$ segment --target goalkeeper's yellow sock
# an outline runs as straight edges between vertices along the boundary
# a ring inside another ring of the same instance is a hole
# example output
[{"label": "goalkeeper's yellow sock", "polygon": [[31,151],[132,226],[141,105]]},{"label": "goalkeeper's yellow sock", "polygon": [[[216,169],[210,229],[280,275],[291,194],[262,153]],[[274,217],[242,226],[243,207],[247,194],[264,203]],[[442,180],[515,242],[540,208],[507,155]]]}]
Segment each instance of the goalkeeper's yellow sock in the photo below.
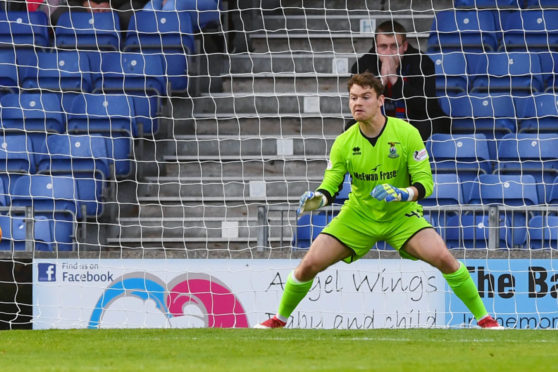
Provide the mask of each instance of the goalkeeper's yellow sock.
[{"label": "goalkeeper's yellow sock", "polygon": [[285,286],[285,289],[282,296],[277,315],[279,319],[286,322],[289,317],[296,307],[309,291],[313,283],[313,279],[309,281],[305,282],[301,282],[297,280],[294,276],[292,271],[288,276]]},{"label": "goalkeeper's yellow sock", "polygon": [[460,267],[456,272],[449,274],[443,274],[443,275],[447,282],[454,292],[463,302],[475,317],[478,320],[487,315],[487,311],[480,297],[478,290],[473,281],[468,270],[464,264],[460,262]]}]

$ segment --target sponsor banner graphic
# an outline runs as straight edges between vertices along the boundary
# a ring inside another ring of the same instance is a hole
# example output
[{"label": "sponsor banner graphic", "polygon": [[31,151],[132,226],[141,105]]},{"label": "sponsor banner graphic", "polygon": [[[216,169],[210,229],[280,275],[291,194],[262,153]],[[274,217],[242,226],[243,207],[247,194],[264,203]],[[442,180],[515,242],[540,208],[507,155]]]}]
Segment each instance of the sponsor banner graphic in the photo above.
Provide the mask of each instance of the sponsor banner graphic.
[{"label": "sponsor banner graphic", "polygon": [[[108,259],[104,260],[84,259],[79,260],[63,259],[56,260],[36,259],[33,265],[33,302],[34,328],[104,328],[143,327],[148,328],[171,327],[251,327],[275,314],[289,272],[298,264],[299,260],[162,260]],[[442,327],[445,321],[445,283],[439,272],[425,263],[400,260],[361,260],[350,265],[340,263],[319,274],[315,279],[311,290],[289,319],[288,326],[299,328],[325,328],[354,329],[377,328]]]},{"label": "sponsor banner graphic", "polygon": [[[558,328],[558,260],[542,259],[470,259],[463,261],[469,270],[489,313],[493,314],[502,325],[508,328]],[[446,319],[449,326],[460,326],[475,324],[473,317],[458,298],[448,292],[446,304]]]}]

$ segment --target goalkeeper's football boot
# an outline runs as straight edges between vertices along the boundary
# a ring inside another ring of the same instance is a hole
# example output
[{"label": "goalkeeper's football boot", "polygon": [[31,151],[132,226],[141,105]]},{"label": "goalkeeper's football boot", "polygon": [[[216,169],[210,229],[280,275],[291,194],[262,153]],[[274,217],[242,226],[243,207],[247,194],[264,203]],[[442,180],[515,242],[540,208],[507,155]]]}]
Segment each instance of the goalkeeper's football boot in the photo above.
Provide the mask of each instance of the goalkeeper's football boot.
[{"label": "goalkeeper's football boot", "polygon": [[275,316],[261,323],[254,326],[254,328],[259,329],[266,329],[283,328],[287,324]]},{"label": "goalkeeper's football boot", "polygon": [[479,320],[477,323],[480,328],[487,329],[504,329],[504,327],[499,324],[492,316],[488,315],[486,315],[486,316]]}]

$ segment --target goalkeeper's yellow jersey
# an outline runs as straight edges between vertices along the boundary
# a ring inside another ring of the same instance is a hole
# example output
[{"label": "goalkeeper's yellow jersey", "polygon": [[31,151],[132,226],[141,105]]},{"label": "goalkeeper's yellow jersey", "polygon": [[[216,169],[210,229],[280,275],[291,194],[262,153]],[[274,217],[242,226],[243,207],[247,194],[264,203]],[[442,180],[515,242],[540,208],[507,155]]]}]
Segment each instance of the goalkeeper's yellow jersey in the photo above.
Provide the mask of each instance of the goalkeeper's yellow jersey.
[{"label": "goalkeeper's yellow jersey", "polygon": [[404,120],[388,117],[382,133],[375,140],[364,137],[357,122],[343,133],[337,137],[332,147],[328,164],[323,180],[318,189],[332,197],[340,191],[346,172],[350,173],[352,179],[351,192],[343,208],[352,208],[360,215],[376,221],[389,221],[411,211],[423,210],[417,202],[392,202],[378,201],[370,195],[375,186],[379,184],[388,183],[399,188],[405,188],[415,184],[420,184],[424,189],[425,197],[429,196],[433,189],[433,180],[427,152],[418,130]]}]

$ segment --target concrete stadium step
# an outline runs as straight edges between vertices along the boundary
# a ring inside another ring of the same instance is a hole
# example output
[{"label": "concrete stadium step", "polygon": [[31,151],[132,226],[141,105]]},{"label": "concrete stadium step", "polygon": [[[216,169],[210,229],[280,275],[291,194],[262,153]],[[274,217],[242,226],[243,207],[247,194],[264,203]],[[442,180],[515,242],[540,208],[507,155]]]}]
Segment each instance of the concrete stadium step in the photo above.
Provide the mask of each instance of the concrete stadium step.
[{"label": "concrete stadium step", "polygon": [[328,156],[323,156],[287,156],[289,157],[269,156],[264,157],[260,156],[245,157],[241,161],[237,156],[227,157],[221,157],[217,156],[200,158],[198,157],[176,156],[171,156],[165,157],[164,162],[158,165],[163,174],[159,174],[159,176],[173,175],[179,177],[224,177],[241,175],[251,177],[285,176],[289,178],[294,177],[309,177],[322,176],[327,164]]},{"label": "concrete stadium step", "polygon": [[309,73],[285,73],[268,73],[224,75],[222,76],[224,92],[243,93],[279,92],[316,93],[327,92],[342,93],[347,92],[347,83],[351,74],[323,74],[311,72]]},{"label": "concrete stadium step", "polygon": [[346,64],[348,70],[361,54],[354,53],[321,53],[293,52],[287,53],[281,52],[259,53],[254,52],[247,55],[233,55],[226,61],[226,65],[224,70],[226,74],[237,74],[250,73],[254,74],[265,73],[280,73],[284,72],[297,73],[305,73],[328,74],[337,73],[340,69],[333,63],[335,59],[338,65]]},{"label": "concrete stadium step", "polygon": [[185,135],[214,135],[265,136],[299,135],[304,136],[337,135],[343,132],[345,123],[350,120],[350,116],[343,116],[339,114],[324,114],[318,113],[306,114],[302,113],[268,114],[244,114],[224,113],[222,114],[197,114],[195,118],[178,118],[174,120],[172,128],[174,136]]},{"label": "concrete stadium step", "polygon": [[168,177],[164,178],[150,177],[144,182],[139,182],[136,191],[137,195],[164,198],[171,196],[179,196],[183,198],[189,198],[196,197],[202,200],[206,197],[220,198],[224,200],[232,198],[236,200],[249,200],[256,197],[265,199],[269,197],[276,199],[281,198],[288,199],[300,197],[306,190],[314,190],[321,184],[321,179],[315,178],[311,180],[301,178],[297,179],[281,177],[240,178],[236,177],[219,178],[215,177],[191,178],[184,178]]},{"label": "concrete stadium step", "polygon": [[292,248],[290,237],[269,239],[269,247],[258,247],[257,239],[252,237],[230,238],[191,238],[187,239],[179,238],[165,238],[167,239],[156,238],[128,237],[124,238],[114,237],[107,239],[107,243],[102,246],[109,250],[113,249],[122,252],[130,251],[135,252],[139,251],[143,252],[142,257],[149,257],[152,252],[155,254],[162,254],[158,250],[164,250],[165,254],[174,255],[180,254],[187,258],[211,258],[215,259],[220,258],[226,259],[235,258],[253,258],[257,257],[267,259],[275,257],[280,258],[292,257],[295,254],[302,255],[306,250]]},{"label": "concrete stadium step", "polygon": [[259,207],[264,206],[278,206],[290,208],[290,215],[294,216],[300,198],[283,199],[275,202],[270,201],[266,202],[261,201],[249,202],[245,200],[241,201],[231,201],[207,202],[199,198],[194,202],[181,202],[179,198],[140,198],[139,202],[135,206],[136,210],[134,214],[125,215],[128,217],[149,218],[199,218],[200,220],[204,218],[217,217],[224,219],[235,217],[257,217]]},{"label": "concrete stadium step", "polygon": [[[321,53],[325,52],[336,53],[356,53],[361,54],[367,52],[371,46],[371,39],[369,34],[309,32],[304,34],[300,33],[280,31],[282,32],[272,32],[252,34],[251,37],[255,53],[270,52],[282,52],[286,53],[301,52],[306,52]],[[429,34],[428,32],[418,33],[409,32],[408,35],[409,42],[416,47],[417,45],[424,51]]]},{"label": "concrete stadium step", "polygon": [[348,105],[348,93],[330,93],[302,94],[289,92],[287,93],[259,93],[235,94],[227,93],[207,95],[193,99],[193,110],[194,116],[211,113],[216,114],[235,112],[240,113],[269,113],[278,114],[298,112],[301,113],[331,113],[340,114],[344,116],[350,116],[350,111]]},{"label": "concrete stadium step", "polygon": [[[125,218],[119,220],[119,230],[121,238],[139,237],[146,238],[181,238],[185,239],[196,238],[246,238],[257,239],[259,232],[262,227],[255,218],[228,218],[224,220],[220,218],[189,219],[177,218],[158,219],[154,218],[150,219]],[[292,236],[292,226],[286,221],[282,226],[279,219],[269,223],[269,235],[274,237],[285,236]]]},{"label": "concrete stadium step", "polygon": [[[357,9],[351,9],[343,14],[330,14],[324,9],[323,14],[281,15],[266,15],[262,20],[262,29],[269,31],[273,31],[306,32],[310,31],[317,32],[327,32],[366,33],[372,38],[374,30],[369,28],[371,23],[377,25],[385,21],[393,19],[394,14],[386,12],[373,12]],[[408,30],[413,30],[416,32],[429,32],[431,28],[434,16],[434,12],[423,12],[399,11],[397,14],[397,20]]]},{"label": "concrete stadium step", "polygon": [[236,156],[241,159],[245,156],[258,155],[264,156],[273,155],[283,156],[298,155],[320,155],[327,156],[335,139],[335,136],[317,136],[313,137],[289,136],[285,136],[278,138],[274,137],[256,136],[229,136],[221,135],[217,136],[209,135],[196,135],[194,136],[177,136],[172,140],[167,142],[166,147],[172,147],[172,151],[182,156],[197,156],[201,157],[214,155],[217,156]]}]

